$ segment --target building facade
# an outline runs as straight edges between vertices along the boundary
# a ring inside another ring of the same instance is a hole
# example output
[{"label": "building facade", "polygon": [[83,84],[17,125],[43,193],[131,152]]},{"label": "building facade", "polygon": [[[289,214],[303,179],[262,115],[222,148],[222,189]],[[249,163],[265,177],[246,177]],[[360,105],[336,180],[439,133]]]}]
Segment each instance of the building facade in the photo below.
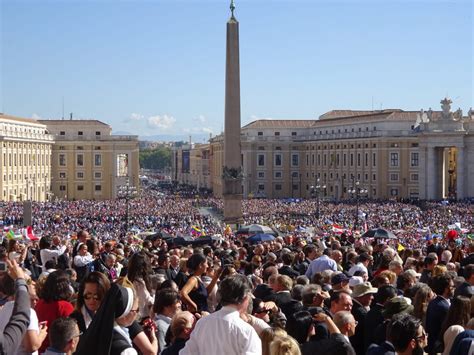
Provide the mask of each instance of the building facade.
[{"label": "building facade", "polygon": [[179,181],[184,184],[192,185],[199,189],[212,189],[211,172],[211,153],[210,144],[185,144],[178,147],[173,147],[172,152],[172,181]]},{"label": "building facade", "polygon": [[51,163],[52,147],[54,143],[54,137],[48,133],[46,125],[35,120],[5,115],[0,113],[0,138],[1,142],[0,147],[0,188],[2,201],[24,201],[28,200],[41,201],[45,201],[50,197],[49,193],[51,180]]},{"label": "building facade", "polygon": [[[443,111],[405,111],[398,109],[373,111],[335,110],[322,115],[316,120],[257,120],[243,127],[241,132],[243,181],[242,188],[244,197],[293,198],[310,198],[317,194],[329,199],[339,200],[352,198],[356,193],[373,199],[404,198],[435,199],[474,197],[474,184],[468,182],[468,177],[474,173],[474,115],[471,109],[465,117],[460,110],[452,114],[449,99],[441,101]],[[223,139],[221,135],[210,140],[210,171],[212,188],[215,196],[222,196],[222,169]],[[179,178],[180,174],[176,171],[177,182],[187,183]]]},{"label": "building facade", "polygon": [[112,135],[112,128],[108,125],[97,120],[42,120],[41,123],[45,125],[56,141],[52,151],[51,172],[51,191],[54,197],[71,200],[87,199],[104,200],[118,197],[119,187],[125,186],[128,182],[130,186],[139,187],[139,149],[137,136],[128,136]]}]

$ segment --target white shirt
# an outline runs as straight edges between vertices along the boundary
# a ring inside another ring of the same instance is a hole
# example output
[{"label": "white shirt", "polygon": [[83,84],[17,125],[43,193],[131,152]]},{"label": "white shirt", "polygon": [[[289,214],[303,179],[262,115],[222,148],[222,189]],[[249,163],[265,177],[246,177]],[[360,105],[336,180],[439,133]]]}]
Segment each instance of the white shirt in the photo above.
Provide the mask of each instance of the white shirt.
[{"label": "white shirt", "polygon": [[56,259],[57,262],[58,257],[63,254],[66,250],[66,246],[62,245],[59,250],[47,249],[41,249],[40,251],[40,255],[42,264],[42,268],[44,272],[46,269],[46,262],[50,260]]},{"label": "white shirt", "polygon": [[199,320],[191,334],[190,338],[186,343],[185,347],[180,351],[179,355],[209,355],[214,354],[237,355],[258,355],[262,354],[262,345],[259,337],[254,328],[242,320],[237,309],[231,306],[225,306],[220,310],[205,317]]},{"label": "white shirt", "polygon": [[74,265],[77,267],[82,267],[87,265],[93,261],[95,261],[94,260],[93,256],[89,253],[87,253],[87,254],[83,256],[78,254],[74,258]]},{"label": "white shirt", "polygon": [[349,275],[352,276],[358,271],[362,271],[363,273],[368,274],[368,272],[367,268],[360,262],[353,266],[352,266],[348,272]]},{"label": "white shirt", "polygon": [[[0,310],[0,330],[3,334],[4,329],[9,321],[11,317],[14,305],[14,301],[8,301]],[[39,335],[39,324],[36,312],[30,308],[30,319],[27,331],[36,331]],[[19,343],[16,351],[13,355],[38,355],[38,351],[32,352],[26,352],[23,346],[23,343]]]}]

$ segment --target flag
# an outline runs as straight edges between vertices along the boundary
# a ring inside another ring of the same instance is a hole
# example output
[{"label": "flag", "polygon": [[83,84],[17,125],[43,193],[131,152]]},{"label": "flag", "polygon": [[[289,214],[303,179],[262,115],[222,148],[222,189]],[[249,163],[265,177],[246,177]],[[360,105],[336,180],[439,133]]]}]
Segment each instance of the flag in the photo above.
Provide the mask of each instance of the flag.
[{"label": "flag", "polygon": [[205,235],[204,231],[195,226],[192,226],[190,231],[193,236],[205,236]]},{"label": "flag", "polygon": [[35,241],[40,239],[34,234],[32,226],[27,226],[26,228],[22,229],[22,234],[25,240],[26,239],[31,241]]},{"label": "flag", "polygon": [[12,229],[10,229],[6,235],[6,238],[9,239],[14,239],[15,237],[15,235]]},{"label": "flag", "polygon": [[399,252],[403,251],[404,249],[405,251],[405,247],[400,243],[398,243],[397,250]]},{"label": "flag", "polygon": [[332,227],[332,232],[336,233],[337,234],[342,234],[345,230],[340,226],[336,224],[333,224]]}]

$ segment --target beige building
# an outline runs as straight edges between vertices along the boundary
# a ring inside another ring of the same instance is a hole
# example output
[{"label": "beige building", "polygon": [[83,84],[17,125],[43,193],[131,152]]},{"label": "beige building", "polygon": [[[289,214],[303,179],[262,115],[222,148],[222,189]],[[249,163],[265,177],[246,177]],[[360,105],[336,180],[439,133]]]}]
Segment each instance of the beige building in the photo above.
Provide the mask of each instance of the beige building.
[{"label": "beige building", "polygon": [[49,132],[54,135],[56,143],[53,147],[51,169],[52,173],[51,188],[54,197],[71,200],[88,199],[94,199],[98,200],[116,198],[120,186],[125,186],[128,180],[130,185],[139,188],[139,152],[137,136],[129,136],[111,135],[112,129],[109,125],[97,120],[41,120],[42,124],[46,125]]},{"label": "beige building", "polygon": [[0,176],[1,201],[23,201],[27,200],[44,201],[48,199],[49,195],[51,176],[50,172],[52,147],[54,142],[53,136],[48,133],[46,125],[42,124],[35,120],[11,116],[0,113],[0,156],[1,160],[0,167],[1,171]]},{"label": "beige building", "polygon": [[[334,200],[354,198],[356,185],[362,192],[360,196],[379,199],[398,198],[439,199],[448,197],[459,198],[474,197],[474,184],[468,184],[468,176],[474,175],[474,115],[471,110],[465,117],[461,110],[451,113],[445,98],[442,111],[405,111],[398,109],[388,109],[377,111],[336,110],[325,113],[315,120],[257,120],[243,127],[241,132],[243,181],[242,186],[244,197],[293,198],[309,198],[317,194]],[[217,136],[210,140],[210,171],[212,188],[215,196],[222,197],[223,137]],[[177,180],[181,183],[180,174],[176,173]],[[191,148],[187,153],[193,155]],[[322,187],[316,191],[315,186]]]},{"label": "beige building", "polygon": [[210,144],[185,144],[181,146],[173,148],[172,168],[173,174],[172,180],[194,186],[197,188],[212,189],[211,172],[211,168],[210,164],[211,160],[211,153]]}]

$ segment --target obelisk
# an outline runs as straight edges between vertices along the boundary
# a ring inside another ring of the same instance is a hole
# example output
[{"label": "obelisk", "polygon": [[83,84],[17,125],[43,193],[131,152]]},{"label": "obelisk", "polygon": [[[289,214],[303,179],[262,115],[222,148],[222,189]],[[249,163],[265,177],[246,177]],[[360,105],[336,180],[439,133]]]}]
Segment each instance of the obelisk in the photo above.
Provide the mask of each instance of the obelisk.
[{"label": "obelisk", "polygon": [[235,6],[233,0],[231,0],[230,8],[231,10],[231,16],[227,23],[226,52],[226,71],[225,94],[225,119],[224,142],[224,162],[222,180],[223,178],[224,218],[224,222],[231,225],[237,225],[242,223],[242,178],[241,155],[241,139],[240,92],[239,45],[239,25],[234,15]]}]

